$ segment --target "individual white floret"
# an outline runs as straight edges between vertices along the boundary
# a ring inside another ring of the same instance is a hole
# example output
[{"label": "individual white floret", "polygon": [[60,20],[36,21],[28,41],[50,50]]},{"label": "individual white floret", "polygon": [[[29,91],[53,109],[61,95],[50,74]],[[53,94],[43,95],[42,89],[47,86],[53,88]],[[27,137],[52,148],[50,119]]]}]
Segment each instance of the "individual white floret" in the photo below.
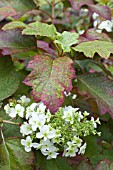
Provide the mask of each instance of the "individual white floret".
[{"label": "individual white floret", "polygon": [[78,121],[80,122],[82,118],[83,120],[83,116],[80,110],[79,112],[77,112],[73,115],[75,115],[75,119],[76,117]]},{"label": "individual white floret", "polygon": [[87,146],[85,142],[84,145],[80,147],[80,149],[78,153],[79,154],[84,154],[86,149],[86,145]]},{"label": "individual white floret", "polygon": [[58,157],[56,156],[60,153],[57,153],[58,148],[54,147],[56,146],[52,146],[48,149],[50,150],[45,151],[41,151],[43,155],[47,156],[47,160],[54,158],[54,159]]},{"label": "individual white floret", "polygon": [[80,108],[74,108],[71,106],[67,106],[69,107],[65,107],[64,110],[62,118],[71,123],[72,125],[74,121],[74,116],[75,112]]},{"label": "individual white floret", "polygon": [[82,139],[78,138],[80,137],[74,136],[73,140],[71,141],[74,143],[79,147],[80,147],[82,143]]},{"label": "individual white floret", "polygon": [[35,111],[36,113],[36,107],[38,107],[38,104],[36,103],[32,103],[31,105],[26,108],[26,119],[30,118],[32,115],[32,113],[33,115]]},{"label": "individual white floret", "polygon": [[102,123],[100,121],[98,117],[95,121],[95,123],[100,124]]},{"label": "individual white floret", "polygon": [[55,132],[56,132],[54,128],[53,128],[49,125],[44,125],[44,126],[40,128],[40,133],[39,131],[36,135],[36,137],[40,139],[40,138],[44,138],[44,140],[51,139],[55,137]]},{"label": "individual white floret", "polygon": [[5,110],[7,114],[10,114],[11,110],[11,108],[9,104],[7,104],[4,106],[4,110]]},{"label": "individual white floret", "polygon": [[33,147],[32,142],[32,140],[30,136],[27,136],[25,141],[25,139],[23,139],[22,138],[21,143],[24,147],[25,145],[25,150],[26,152],[30,152],[31,150],[32,145]]},{"label": "individual white floret", "polygon": [[19,116],[23,118],[24,116],[24,114],[25,108],[19,104],[18,103],[15,107],[15,113],[19,115]]},{"label": "individual white floret", "polygon": [[21,125],[20,130],[20,132],[24,135],[22,136],[32,134],[32,130],[31,125],[26,122],[25,121],[23,125]]},{"label": "individual white floret", "polygon": [[97,124],[94,119],[94,117],[91,117],[91,120],[93,124],[94,128],[97,128]]},{"label": "individual white floret", "polygon": [[32,116],[29,120],[29,124],[32,126],[32,130],[35,131],[38,129],[36,128],[40,128],[45,124],[46,120],[46,116],[44,115],[36,115]]},{"label": "individual white floret", "polygon": [[46,140],[41,140],[40,145],[41,143],[41,151],[44,152],[47,150],[49,150],[50,147],[54,146],[53,143],[54,142],[52,142],[48,139]]},{"label": "individual white floret", "polygon": [[37,113],[41,114],[45,113],[46,106],[41,102],[40,102],[37,108]]},{"label": "individual white floret", "polygon": [[76,147],[71,147],[67,149],[64,149],[64,151],[63,156],[68,157],[68,156],[73,157],[75,157],[78,151],[78,148]]},{"label": "individual white floret", "polygon": [[23,105],[27,106],[28,104],[31,100],[32,99],[28,98],[24,95],[20,97],[20,100],[16,101]]},{"label": "individual white floret", "polygon": [[10,107],[8,103],[7,105],[4,106],[4,109],[8,115],[12,118],[16,117],[17,113],[16,114],[15,109]]},{"label": "individual white floret", "polygon": [[90,114],[86,111],[84,111],[83,115],[86,117]]}]

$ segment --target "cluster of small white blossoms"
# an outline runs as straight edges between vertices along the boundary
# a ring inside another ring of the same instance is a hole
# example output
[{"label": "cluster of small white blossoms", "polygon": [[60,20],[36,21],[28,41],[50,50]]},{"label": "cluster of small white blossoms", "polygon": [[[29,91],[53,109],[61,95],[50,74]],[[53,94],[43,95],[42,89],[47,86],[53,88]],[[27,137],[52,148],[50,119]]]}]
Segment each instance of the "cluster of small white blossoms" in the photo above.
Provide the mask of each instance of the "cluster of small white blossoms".
[{"label": "cluster of small white blossoms", "polygon": [[40,150],[43,155],[47,156],[47,160],[48,159],[56,158],[59,154],[60,153],[62,153],[62,156],[69,157],[74,157],[78,154],[85,154],[86,144],[82,138],[85,136],[92,134],[96,134],[100,135],[100,132],[96,132],[97,124],[100,124],[99,117],[96,121],[92,116],[90,120],[88,120],[87,117],[90,114],[87,112],[81,113],[78,108],[74,108],[70,106],[63,108],[61,107],[53,116],[50,112],[42,102],[36,103],[32,103],[30,99],[25,96],[21,96],[19,100],[13,102],[13,101],[3,107],[8,115],[13,118],[18,116],[22,118],[26,121],[24,121],[20,128],[20,132],[21,132],[24,139],[21,139],[21,143],[25,148],[25,152],[30,152],[32,148],[38,150]]}]

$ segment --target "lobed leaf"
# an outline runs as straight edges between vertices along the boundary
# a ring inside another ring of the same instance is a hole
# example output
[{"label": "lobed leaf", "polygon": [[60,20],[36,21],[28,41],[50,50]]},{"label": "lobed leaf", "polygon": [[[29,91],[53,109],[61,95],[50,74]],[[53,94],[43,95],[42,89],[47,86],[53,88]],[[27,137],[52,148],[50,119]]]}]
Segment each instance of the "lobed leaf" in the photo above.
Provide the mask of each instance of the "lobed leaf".
[{"label": "lobed leaf", "polygon": [[67,57],[61,57],[54,60],[47,56],[41,56],[39,55],[29,62],[28,68],[33,68],[33,70],[27,77],[24,82],[26,85],[34,87],[33,88],[33,94],[36,100],[38,101],[40,100],[53,112],[57,111],[58,109],[62,104],[64,100],[64,90],[66,90],[68,94],[72,88],[72,80],[75,76],[74,70],[72,66],[70,65],[73,63],[71,59]]},{"label": "lobed leaf", "polygon": [[22,34],[31,35],[37,35],[44,36],[48,37],[52,39],[55,39],[56,35],[56,27],[55,29],[54,25],[50,25],[43,23],[42,23],[38,21],[37,21],[33,23],[31,23],[28,25],[27,26],[22,32]]},{"label": "lobed leaf", "polygon": [[78,41],[77,39],[79,36],[80,35],[76,33],[72,33],[70,32],[65,31],[61,34],[58,34],[58,35],[55,41],[54,42],[62,46],[60,47],[62,48],[64,52],[70,52],[71,50],[71,48],[70,47]]},{"label": "lobed leaf", "polygon": [[86,57],[93,58],[95,53],[97,53],[103,58],[108,59],[111,53],[113,53],[113,43],[105,41],[102,41],[97,40],[93,41],[85,42],[81,43],[75,47],[73,47],[74,50],[79,52],[83,52]]},{"label": "lobed leaf", "polygon": [[99,108],[101,114],[105,114],[107,111],[113,118],[113,81],[107,78],[103,75],[96,73],[92,74],[90,74],[79,76],[78,77],[78,81],[79,85],[78,86],[80,90],[88,92],[96,101]]}]

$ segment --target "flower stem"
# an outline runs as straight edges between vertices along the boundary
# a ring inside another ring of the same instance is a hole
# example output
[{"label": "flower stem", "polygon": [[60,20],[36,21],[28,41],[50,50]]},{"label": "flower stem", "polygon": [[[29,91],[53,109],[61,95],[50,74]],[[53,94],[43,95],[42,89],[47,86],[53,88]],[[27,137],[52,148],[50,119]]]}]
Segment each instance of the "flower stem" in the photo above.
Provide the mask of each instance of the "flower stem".
[{"label": "flower stem", "polygon": [[18,125],[19,127],[20,123],[17,123],[6,120],[3,120],[3,123],[13,124],[14,125]]}]

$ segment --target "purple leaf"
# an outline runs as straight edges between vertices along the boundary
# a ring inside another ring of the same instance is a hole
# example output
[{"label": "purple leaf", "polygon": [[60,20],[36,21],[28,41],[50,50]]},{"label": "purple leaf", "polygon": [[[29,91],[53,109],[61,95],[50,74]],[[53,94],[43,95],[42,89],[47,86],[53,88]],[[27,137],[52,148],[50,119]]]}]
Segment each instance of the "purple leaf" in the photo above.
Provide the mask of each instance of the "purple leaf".
[{"label": "purple leaf", "polygon": [[44,42],[45,41],[38,40],[37,43],[37,47],[42,50],[48,53],[56,56],[56,52],[51,48],[50,48],[48,43]]},{"label": "purple leaf", "polygon": [[75,9],[77,11],[81,10],[80,9],[83,5],[87,5],[90,11],[93,12],[97,13],[98,14],[104,18],[108,20],[111,20],[111,14],[110,10],[108,6],[97,5],[96,6],[92,0],[83,0],[85,1],[81,0],[68,0],[70,3],[73,9]]},{"label": "purple leaf", "polygon": [[77,10],[78,12],[83,5],[94,4],[93,0],[83,0],[85,1],[81,0],[68,0],[70,3],[73,9]]},{"label": "purple leaf", "polygon": [[2,54],[5,55],[11,54],[10,55],[22,52],[27,52],[25,51],[36,49],[36,41],[34,37],[32,36],[30,36],[22,35],[20,30],[18,30],[14,29],[16,30],[0,31],[0,49],[4,49],[3,50]]},{"label": "purple leaf", "polygon": [[78,77],[78,81],[79,85],[78,83],[79,90],[81,90],[83,92],[88,92],[96,101],[99,108],[101,114],[105,114],[106,112],[110,113],[113,118],[113,81],[109,79],[103,75],[98,73],[93,73],[95,74],[90,74],[79,76]]},{"label": "purple leaf", "polygon": [[107,20],[111,20],[111,15],[110,8],[106,6],[96,5],[88,5],[88,6],[91,11],[96,13],[99,14],[99,15]]}]

